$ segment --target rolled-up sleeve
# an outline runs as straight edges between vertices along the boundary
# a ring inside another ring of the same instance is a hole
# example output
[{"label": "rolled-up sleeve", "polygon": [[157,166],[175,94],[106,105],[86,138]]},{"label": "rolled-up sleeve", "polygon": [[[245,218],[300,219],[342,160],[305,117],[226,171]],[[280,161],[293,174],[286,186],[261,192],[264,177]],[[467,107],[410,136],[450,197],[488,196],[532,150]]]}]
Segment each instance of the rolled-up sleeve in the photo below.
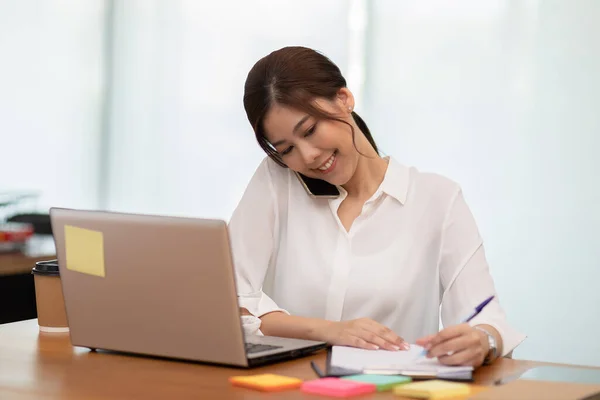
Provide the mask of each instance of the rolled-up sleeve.
[{"label": "rolled-up sleeve", "polygon": [[441,305],[442,322],[444,326],[458,324],[479,304],[490,295],[496,296],[470,323],[472,326],[486,324],[494,327],[500,333],[503,343],[503,357],[514,350],[526,337],[509,324],[505,313],[500,304],[486,258],[482,240],[472,214],[465,201],[461,190],[458,188],[450,204],[443,227],[439,267],[440,273],[440,282],[442,290]]},{"label": "rolled-up sleeve", "polygon": [[253,176],[231,218],[228,226],[232,249],[239,306],[245,308],[252,314],[258,317],[274,311],[288,312],[279,307],[272,299],[263,292],[263,283],[273,257],[277,220],[277,201],[269,168],[269,160],[265,159],[259,166]]}]

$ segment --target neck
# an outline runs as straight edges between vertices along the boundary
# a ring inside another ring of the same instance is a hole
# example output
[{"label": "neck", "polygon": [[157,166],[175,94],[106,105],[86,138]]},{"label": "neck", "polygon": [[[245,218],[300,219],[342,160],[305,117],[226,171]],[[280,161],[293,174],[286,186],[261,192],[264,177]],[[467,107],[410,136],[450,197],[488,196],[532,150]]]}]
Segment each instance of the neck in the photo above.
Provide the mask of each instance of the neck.
[{"label": "neck", "polygon": [[370,151],[366,156],[360,156],[356,170],[353,176],[346,184],[341,186],[348,192],[348,197],[351,197],[366,200],[372,196],[378,188],[383,180],[388,166],[388,161],[382,158],[372,149],[372,155]]}]

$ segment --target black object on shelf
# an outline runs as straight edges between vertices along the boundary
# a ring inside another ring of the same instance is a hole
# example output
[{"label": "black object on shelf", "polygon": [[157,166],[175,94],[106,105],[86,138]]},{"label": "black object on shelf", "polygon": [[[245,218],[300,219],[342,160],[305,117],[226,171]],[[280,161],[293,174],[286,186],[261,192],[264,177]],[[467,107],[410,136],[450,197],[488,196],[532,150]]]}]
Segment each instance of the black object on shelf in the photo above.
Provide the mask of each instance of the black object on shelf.
[{"label": "black object on shelf", "polygon": [[7,219],[7,222],[13,222],[28,223],[32,225],[34,230],[34,233],[39,234],[47,234],[51,235],[52,231],[49,214],[33,213],[28,213],[24,214],[18,214],[11,217]]}]

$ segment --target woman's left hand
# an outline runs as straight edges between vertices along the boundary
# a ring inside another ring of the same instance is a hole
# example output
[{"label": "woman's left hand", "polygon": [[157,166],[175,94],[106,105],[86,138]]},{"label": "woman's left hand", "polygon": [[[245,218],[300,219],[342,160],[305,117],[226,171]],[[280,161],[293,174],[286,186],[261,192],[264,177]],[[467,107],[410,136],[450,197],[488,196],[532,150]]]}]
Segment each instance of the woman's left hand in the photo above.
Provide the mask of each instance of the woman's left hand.
[{"label": "woman's left hand", "polygon": [[440,363],[447,365],[451,365],[472,366],[476,367],[481,366],[489,350],[489,343],[486,334],[465,323],[446,328],[434,335],[424,337],[417,340],[416,343],[428,350],[427,357],[432,358],[437,357]]}]

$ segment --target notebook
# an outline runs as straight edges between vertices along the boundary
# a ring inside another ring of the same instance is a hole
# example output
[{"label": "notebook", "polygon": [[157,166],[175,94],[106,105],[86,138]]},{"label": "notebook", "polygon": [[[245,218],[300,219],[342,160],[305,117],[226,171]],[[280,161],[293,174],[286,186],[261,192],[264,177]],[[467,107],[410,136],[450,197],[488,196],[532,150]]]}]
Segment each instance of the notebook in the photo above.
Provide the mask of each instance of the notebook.
[{"label": "notebook", "polygon": [[368,350],[343,346],[334,346],[329,350],[327,376],[342,376],[358,374],[401,375],[408,376],[418,379],[430,379],[435,378],[449,380],[472,380],[473,367],[467,366],[445,366],[436,359],[430,359],[421,356],[423,348],[417,345],[411,345],[411,349],[404,351]]}]

